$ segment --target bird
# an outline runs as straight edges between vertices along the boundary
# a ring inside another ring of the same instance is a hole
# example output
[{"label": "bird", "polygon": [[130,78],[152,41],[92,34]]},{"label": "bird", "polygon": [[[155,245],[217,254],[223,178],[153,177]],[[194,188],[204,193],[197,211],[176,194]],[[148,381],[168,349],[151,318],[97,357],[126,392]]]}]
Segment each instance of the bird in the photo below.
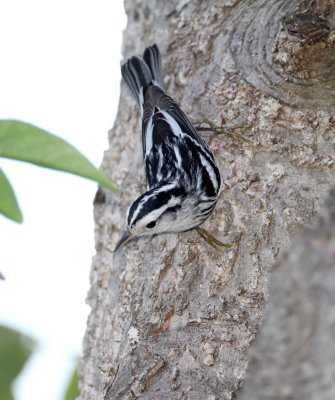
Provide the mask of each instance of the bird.
[{"label": "bird", "polygon": [[142,57],[133,56],[121,66],[122,77],[137,101],[140,109],[142,121],[142,143],[147,185],[147,191],[139,196],[129,207],[127,213],[124,233],[116,245],[114,252],[127,242],[136,237],[165,233],[177,233],[187,231],[198,226],[206,220],[213,210],[217,202],[221,188],[221,180],[220,173],[211,151],[206,143],[197,132],[195,128],[176,102],[166,93],[161,72],[161,57],[157,44],[153,45],[145,49]]}]

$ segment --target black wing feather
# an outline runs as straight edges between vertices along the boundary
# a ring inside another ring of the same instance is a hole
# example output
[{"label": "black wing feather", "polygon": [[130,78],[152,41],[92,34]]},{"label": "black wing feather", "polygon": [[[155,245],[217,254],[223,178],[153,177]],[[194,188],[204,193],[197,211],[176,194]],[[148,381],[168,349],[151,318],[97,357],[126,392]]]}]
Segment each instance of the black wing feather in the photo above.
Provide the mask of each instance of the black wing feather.
[{"label": "black wing feather", "polygon": [[[148,88],[145,99],[144,104],[142,127],[142,136],[144,155],[145,153],[145,139],[149,122],[151,118],[153,118],[152,122],[155,123],[155,113],[158,113],[162,110],[167,112],[178,124],[183,132],[191,137],[202,145],[206,149],[208,149],[207,145],[199,135],[191,123],[175,101],[169,96],[158,86],[153,85]],[[158,127],[153,129],[153,135],[156,135],[166,137],[166,133],[164,135],[160,135]],[[158,143],[160,139],[153,136],[153,142]],[[168,125],[169,132],[172,136],[173,134],[172,128]],[[166,127],[164,124],[164,130],[166,131]]]},{"label": "black wing feather", "polygon": [[164,85],[163,80],[161,74],[161,59],[159,50],[156,44],[153,45],[145,49],[143,56],[143,59],[148,66],[152,75],[153,80],[155,84],[157,84],[163,89],[164,89]]},{"label": "black wing feather", "polygon": [[151,84],[152,78],[150,70],[147,64],[143,60],[139,58],[134,56],[125,63],[121,68],[122,77],[123,77],[134,96],[142,109],[143,105],[141,102],[141,90],[144,97],[146,92],[147,87]]}]

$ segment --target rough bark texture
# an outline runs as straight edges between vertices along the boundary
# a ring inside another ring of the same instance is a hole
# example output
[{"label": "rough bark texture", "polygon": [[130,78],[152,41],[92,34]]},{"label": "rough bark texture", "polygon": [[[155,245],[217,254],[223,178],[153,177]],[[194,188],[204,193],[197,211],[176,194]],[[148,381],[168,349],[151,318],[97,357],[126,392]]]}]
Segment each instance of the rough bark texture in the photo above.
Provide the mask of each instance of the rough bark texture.
[{"label": "rough bark texture", "polygon": [[256,341],[249,352],[250,362],[241,400],[286,400],[290,399],[301,400],[335,400],[335,289],[335,190],[333,189],[327,203],[327,209],[316,225],[304,234],[301,239],[295,240],[288,253],[274,268],[266,317]]},{"label": "rough bark texture", "polygon": [[[172,0],[165,2],[155,0],[135,1],[125,0],[129,23],[124,35],[124,57],[142,53],[145,46],[156,42],[161,49],[165,82],[169,92],[180,104],[193,122],[201,121],[203,114],[215,124],[234,129],[231,133],[241,135],[209,134],[205,136],[218,162],[225,185],[216,209],[203,226],[223,242],[237,243],[232,247],[218,252],[201,239],[196,232],[143,238],[129,243],[115,255],[111,252],[122,231],[127,207],[146,188],[141,149],[140,119],[136,103],[123,84],[118,117],[110,135],[110,148],[105,154],[103,166],[121,189],[118,197],[106,193],[97,199],[95,209],[97,253],[93,261],[88,301],[92,309],[88,322],[81,368],[81,399],[231,399],[239,396],[249,357],[248,350],[259,329],[266,307],[271,268],[304,225],[314,222],[333,181],[334,167],[335,121],[331,110],[334,106],[334,7],[333,1],[301,2],[292,0],[272,0],[242,1],[234,0],[202,1]],[[288,37],[281,24],[282,17],[301,13],[314,16],[322,13],[327,22],[318,35],[311,36],[309,28]],[[273,336],[283,333],[270,331]]]}]

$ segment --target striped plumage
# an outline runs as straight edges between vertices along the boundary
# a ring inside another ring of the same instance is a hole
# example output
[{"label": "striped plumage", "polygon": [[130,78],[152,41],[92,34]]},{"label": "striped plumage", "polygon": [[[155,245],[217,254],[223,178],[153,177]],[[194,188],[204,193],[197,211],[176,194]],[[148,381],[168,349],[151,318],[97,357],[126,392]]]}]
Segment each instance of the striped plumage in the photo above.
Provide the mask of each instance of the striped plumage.
[{"label": "striped plumage", "polygon": [[216,165],[211,151],[174,100],[165,93],[160,71],[160,54],[157,46],[153,45],[145,50],[143,58],[133,57],[122,66],[122,76],[139,103],[142,117],[142,143],[148,187],[148,191],[139,197],[128,209],[125,233],[118,243],[115,250],[123,243],[134,237],[139,236],[167,232],[179,232],[188,230],[201,224],[209,215],[213,209],[220,193],[221,181],[219,171]]}]

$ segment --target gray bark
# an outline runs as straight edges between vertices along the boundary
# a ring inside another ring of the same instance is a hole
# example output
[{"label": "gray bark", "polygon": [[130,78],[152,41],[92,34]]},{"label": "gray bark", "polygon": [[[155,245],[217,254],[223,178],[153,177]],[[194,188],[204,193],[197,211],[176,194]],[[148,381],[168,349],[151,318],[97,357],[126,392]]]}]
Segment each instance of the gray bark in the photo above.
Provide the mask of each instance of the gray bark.
[{"label": "gray bark", "polygon": [[327,208],[318,222],[313,228],[304,233],[300,240],[296,239],[287,254],[274,268],[266,317],[255,343],[249,351],[250,362],[241,400],[285,400],[289,399],[302,400],[335,400],[335,289],[335,189],[333,189],[327,203]]},{"label": "gray bark", "polygon": [[[219,251],[208,245],[195,231],[139,239],[126,244],[115,256],[112,251],[122,232],[127,206],[146,189],[142,157],[139,110],[130,93],[123,84],[117,120],[110,134],[110,147],[105,153],[103,166],[120,188],[118,197],[105,192],[95,204],[96,250],[91,273],[91,289],[87,297],[91,310],[84,342],[84,353],[80,370],[82,399],[229,399],[239,397],[250,355],[248,350],[258,331],[266,309],[271,268],[288,248],[292,239],[304,226],[314,222],[332,184],[334,169],[335,120],[331,109],[334,105],[334,34],[330,34],[303,42],[286,36],[280,20],[290,12],[303,11],[306,5],[293,0],[219,1],[156,0],[134,1],[126,0],[128,23],[124,36],[123,52],[125,59],[134,54],[141,54],[146,46],[156,42],[161,49],[164,76],[167,89],[195,124],[204,116],[217,125],[224,125],[226,132],[204,135],[216,157],[225,185],[216,209],[203,226],[223,242],[236,245]],[[322,13],[333,22],[333,1],[317,1],[308,11]],[[279,337],[282,332],[270,332]]]}]

